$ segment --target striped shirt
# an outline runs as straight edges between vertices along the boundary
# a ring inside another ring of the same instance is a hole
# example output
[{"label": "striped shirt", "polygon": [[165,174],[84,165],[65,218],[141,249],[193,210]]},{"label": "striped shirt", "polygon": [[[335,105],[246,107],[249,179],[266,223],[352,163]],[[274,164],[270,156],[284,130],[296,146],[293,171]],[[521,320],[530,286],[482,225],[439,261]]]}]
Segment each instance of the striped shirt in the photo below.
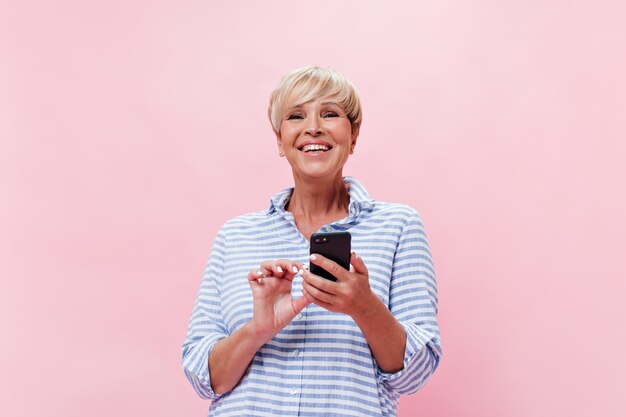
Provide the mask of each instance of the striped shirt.
[{"label": "striped shirt", "polygon": [[[211,389],[208,359],[214,344],[237,330],[252,318],[252,294],[247,279],[248,271],[265,261],[284,258],[308,264],[309,243],[296,227],[292,214],[284,209],[294,188],[285,189],[272,197],[268,210],[243,215],[227,221],[218,232],[199,290],[182,350],[184,372],[198,394],[203,398],[212,400],[209,416],[395,416],[400,395],[413,393],[420,389],[437,367],[442,352],[437,319],[437,292],[434,269],[421,218],[413,208],[402,204],[374,201],[356,179],[346,176],[344,180],[350,195],[349,213],[346,218],[324,226],[319,231],[350,231],[352,238],[352,248],[363,260],[368,269],[371,290],[382,300],[406,331],[407,338],[403,370],[392,374],[384,372],[379,368],[363,334],[349,315],[331,312],[311,303],[272,339],[259,349],[239,384],[228,393],[217,395]],[[302,296],[302,278],[298,274],[293,282],[292,293],[294,297]]]}]

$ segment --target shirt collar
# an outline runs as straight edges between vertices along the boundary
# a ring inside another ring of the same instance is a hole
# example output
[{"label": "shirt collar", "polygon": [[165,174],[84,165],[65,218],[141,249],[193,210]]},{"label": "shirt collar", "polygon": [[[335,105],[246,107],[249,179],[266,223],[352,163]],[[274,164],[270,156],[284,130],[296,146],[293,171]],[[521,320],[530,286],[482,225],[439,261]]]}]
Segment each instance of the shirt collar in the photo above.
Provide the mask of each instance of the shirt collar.
[{"label": "shirt collar", "polygon": [[[361,210],[372,210],[374,203],[374,201],[360,182],[354,177],[347,176],[343,178],[350,197],[348,220],[354,219],[359,214]],[[294,188],[290,187],[280,191],[271,198],[269,207],[266,213],[269,215],[275,212],[285,212],[284,208],[292,194]]]}]

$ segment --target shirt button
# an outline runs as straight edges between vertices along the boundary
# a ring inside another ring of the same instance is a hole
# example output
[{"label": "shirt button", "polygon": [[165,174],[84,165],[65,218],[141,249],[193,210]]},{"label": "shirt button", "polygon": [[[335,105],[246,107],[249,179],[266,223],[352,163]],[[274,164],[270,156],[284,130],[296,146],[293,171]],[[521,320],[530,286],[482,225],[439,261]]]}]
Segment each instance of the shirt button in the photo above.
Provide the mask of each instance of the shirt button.
[{"label": "shirt button", "polygon": [[295,349],[293,352],[293,356],[295,357],[299,356],[299,352],[300,353],[298,349]]},{"label": "shirt button", "polygon": [[290,394],[292,395],[296,395],[298,392],[298,390],[294,388],[290,390]]},{"label": "shirt button", "polygon": [[299,313],[296,315],[296,320],[301,320],[303,316],[301,315],[303,314]]}]

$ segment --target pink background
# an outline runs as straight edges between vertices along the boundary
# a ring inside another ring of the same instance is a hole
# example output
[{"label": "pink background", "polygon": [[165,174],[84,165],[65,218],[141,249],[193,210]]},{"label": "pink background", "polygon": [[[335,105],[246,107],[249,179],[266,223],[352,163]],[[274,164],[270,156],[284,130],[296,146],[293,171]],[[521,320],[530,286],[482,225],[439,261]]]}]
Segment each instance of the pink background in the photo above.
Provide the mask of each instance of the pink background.
[{"label": "pink background", "polygon": [[399,416],[477,417],[500,416],[626,416],[624,297],[626,293],[626,7],[624,1],[401,1],[389,4],[356,2],[60,1],[3,1],[0,7],[0,350],[0,416],[205,416],[209,403],[198,399],[181,371],[180,349],[198,285],[216,230],[228,217],[267,207],[269,196],[292,182],[287,162],[279,158],[266,113],[268,95],[285,71],[312,63],[342,70],[359,88],[364,106],[364,122],[358,146],[344,173],[358,177],[377,199],[409,203],[419,209],[425,220],[437,266],[444,356],[439,370],[420,393],[402,399]]}]

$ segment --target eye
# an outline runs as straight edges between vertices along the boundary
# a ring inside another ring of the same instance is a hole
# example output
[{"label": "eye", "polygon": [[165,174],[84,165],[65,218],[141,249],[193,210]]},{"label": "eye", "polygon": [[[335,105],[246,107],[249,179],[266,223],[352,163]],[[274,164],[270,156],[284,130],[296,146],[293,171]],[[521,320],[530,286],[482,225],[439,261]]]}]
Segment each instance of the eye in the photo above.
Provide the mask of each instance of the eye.
[{"label": "eye", "polygon": [[303,116],[299,113],[293,113],[287,117],[287,120],[294,120],[303,119]]},{"label": "eye", "polygon": [[329,118],[338,117],[338,116],[337,112],[333,111],[326,111],[322,113],[322,117],[327,118]]}]

